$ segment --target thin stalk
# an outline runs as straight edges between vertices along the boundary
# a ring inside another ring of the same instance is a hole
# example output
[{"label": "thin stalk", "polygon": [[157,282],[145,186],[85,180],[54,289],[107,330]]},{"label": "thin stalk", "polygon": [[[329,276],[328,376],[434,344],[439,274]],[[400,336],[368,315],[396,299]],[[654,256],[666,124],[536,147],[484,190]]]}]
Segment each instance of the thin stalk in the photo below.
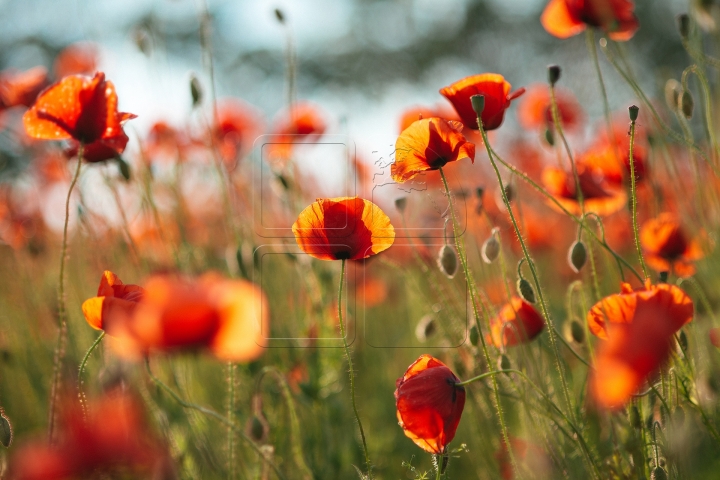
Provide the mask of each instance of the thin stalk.
[{"label": "thin stalk", "polygon": [[278,468],[243,431],[225,417],[211,409],[193,403],[187,402],[184,400],[166,384],[153,374],[150,368],[149,358],[146,357],[145,362],[147,373],[154,383],[171,396],[178,404],[184,408],[195,410],[206,415],[214,418],[237,432],[243,440],[245,440],[259,457],[263,460],[263,462],[272,468],[276,475],[282,480],[286,479],[283,473]]},{"label": "thin stalk", "polygon": [[[476,327],[478,331],[484,357],[489,369],[492,364],[482,331],[479,313],[474,293],[475,289],[474,280],[470,273],[463,244],[460,240],[459,227],[455,214],[454,206],[450,189],[442,168],[438,168],[448,199],[450,212],[453,225],[453,235],[457,251],[464,273],[470,295]],[[509,437],[500,399],[499,390],[496,378],[492,376],[492,388],[502,435],[506,445],[510,445],[509,441]],[[509,450],[509,455],[514,471],[520,474],[520,471],[513,453]]]},{"label": "thin stalk", "polygon": [[436,473],[435,480],[440,480],[441,478],[441,474],[442,456],[441,454],[437,454],[436,456],[435,454],[435,461]]},{"label": "thin stalk", "polygon": [[83,358],[80,364],[78,372],[78,392],[80,400],[81,407],[83,411],[83,418],[86,414],[86,397],[84,392],[82,386],[84,382],[83,377],[86,365],[91,355],[104,338],[106,332],[102,331],[97,338],[89,348]]},{"label": "thin stalk", "polygon": [[[235,364],[229,361],[227,365],[228,370],[227,385],[228,390],[227,411],[226,415],[230,423],[234,423],[235,403]],[[227,432],[228,467],[230,480],[234,480],[237,476],[235,460],[235,435],[232,427],[228,427]]]},{"label": "thin stalk", "polygon": [[61,366],[64,357],[67,338],[67,313],[65,299],[65,268],[67,252],[67,244],[69,217],[69,210],[72,193],[80,174],[84,153],[84,145],[81,141],[78,151],[77,166],[68,191],[65,206],[65,214],[61,252],[60,265],[58,295],[59,334],[54,353],[52,378],[50,398],[48,418],[48,443],[53,444],[53,438],[54,428],[56,413],[56,398],[60,380]]},{"label": "thin stalk", "polygon": [[636,181],[634,155],[634,142],[635,136],[636,120],[631,119],[630,133],[629,156],[631,183],[631,195],[632,217],[634,240],[641,267],[645,278],[648,278],[648,272],[644,261],[639,236],[639,229],[637,219],[637,200]]},{"label": "thin stalk", "polygon": [[342,316],[342,295],[345,273],[346,260],[342,258],[341,265],[341,271],[338,294],[338,315],[342,338],[346,356],[348,361],[349,376],[351,395],[351,399],[354,415],[358,424],[359,429],[361,436],[362,444],[368,475],[372,478],[371,468],[372,468],[368,452],[364,430],[360,419],[356,404],[355,393],[354,372],[352,358],[346,336],[346,332]]},{"label": "thin stalk", "polygon": [[586,43],[591,55],[598,79],[603,101],[603,108],[607,131],[612,144],[616,159],[616,161],[619,161],[620,157],[617,144],[612,126],[611,117],[607,93],[599,62],[597,51],[597,47],[595,39],[594,29],[588,28],[586,31]]}]

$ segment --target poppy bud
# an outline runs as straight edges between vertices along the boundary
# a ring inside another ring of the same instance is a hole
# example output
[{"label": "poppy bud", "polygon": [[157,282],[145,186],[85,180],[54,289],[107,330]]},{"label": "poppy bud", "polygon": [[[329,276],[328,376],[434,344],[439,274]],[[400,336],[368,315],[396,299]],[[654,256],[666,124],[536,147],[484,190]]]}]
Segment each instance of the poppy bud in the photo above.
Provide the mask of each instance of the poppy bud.
[{"label": "poppy bud", "polygon": [[121,157],[117,155],[116,159],[121,174],[126,181],[129,181],[131,178],[131,172],[129,164]]},{"label": "poppy bud", "polygon": [[193,109],[198,106],[202,103],[203,94],[202,89],[200,82],[197,77],[193,74],[191,74],[190,81],[190,89]]},{"label": "poppy bud", "polygon": [[478,329],[476,325],[473,325],[470,330],[469,337],[470,337],[470,341],[473,346],[477,346],[479,341],[479,333]]},{"label": "poppy bud", "polygon": [[561,74],[561,68],[557,65],[551,65],[549,66],[548,67],[548,80],[551,86],[554,86],[560,78]]},{"label": "poppy bud", "polygon": [[639,112],[639,107],[635,105],[633,105],[628,108],[629,112],[629,115],[631,122],[635,122],[637,120]]},{"label": "poppy bud", "polygon": [[546,141],[550,146],[554,146],[555,144],[554,133],[552,129],[548,128],[545,131],[544,137]]},{"label": "poppy bud", "polygon": [[282,24],[285,24],[285,17],[283,11],[278,8],[277,7],[274,11],[275,16],[278,22]]},{"label": "poppy bud", "polygon": [[485,263],[490,264],[494,262],[498,258],[500,251],[500,245],[497,236],[497,228],[494,228],[490,236],[484,243],[481,250],[481,255]]},{"label": "poppy bud", "polygon": [[534,291],[529,281],[524,278],[520,278],[517,282],[517,290],[521,297],[526,301],[533,304],[536,302]]},{"label": "poppy bud", "polygon": [[504,186],[504,192],[508,202],[510,202],[514,199],[515,191],[514,193],[514,188],[509,184],[508,184]]},{"label": "poppy bud", "polygon": [[505,354],[501,354],[498,358],[497,363],[498,369],[501,370],[507,370],[512,368],[511,363],[509,359]]},{"label": "poppy bud", "polygon": [[661,271],[659,274],[658,278],[658,282],[661,283],[667,283],[669,272],[667,271]]},{"label": "poppy bud", "polygon": [[481,115],[484,109],[485,105],[485,95],[474,95],[470,98],[472,106],[475,113],[479,116]]},{"label": "poppy bud", "polygon": [[629,416],[629,421],[631,426],[636,429],[640,429],[642,426],[640,415],[638,408],[633,404],[630,409]]},{"label": "poppy bud", "polygon": [[694,106],[694,101],[690,92],[686,90],[682,92],[681,101],[681,109],[683,114],[687,119],[691,119],[693,114]]},{"label": "poppy bud", "polygon": [[571,337],[576,343],[580,344],[584,342],[585,336],[585,332],[582,326],[577,320],[573,320],[570,325],[570,329]]},{"label": "poppy bud", "polygon": [[454,249],[448,245],[444,245],[439,252],[437,262],[439,268],[448,278],[452,279],[456,274],[458,266],[458,258]]},{"label": "poppy bud", "polygon": [[7,416],[1,406],[0,408],[0,442],[4,447],[9,448],[12,442],[13,438],[13,432],[12,427]]},{"label": "poppy bud", "polygon": [[404,213],[405,210],[407,205],[407,198],[405,197],[400,197],[395,200],[395,206],[397,210],[401,213]]},{"label": "poppy bud", "polygon": [[433,315],[428,314],[422,317],[418,323],[416,327],[415,333],[418,340],[422,343],[426,342],[428,338],[434,334],[436,330],[436,327]]},{"label": "poppy bud", "polygon": [[667,480],[667,475],[664,469],[658,466],[653,469],[651,475],[651,480]]},{"label": "poppy bud", "polygon": [[579,272],[585,264],[587,260],[587,251],[583,241],[577,240],[571,247],[568,254],[568,262],[571,267],[575,273]]},{"label": "poppy bud", "polygon": [[682,39],[687,39],[689,34],[690,24],[690,20],[688,14],[681,14],[677,16],[678,25],[678,29]]}]

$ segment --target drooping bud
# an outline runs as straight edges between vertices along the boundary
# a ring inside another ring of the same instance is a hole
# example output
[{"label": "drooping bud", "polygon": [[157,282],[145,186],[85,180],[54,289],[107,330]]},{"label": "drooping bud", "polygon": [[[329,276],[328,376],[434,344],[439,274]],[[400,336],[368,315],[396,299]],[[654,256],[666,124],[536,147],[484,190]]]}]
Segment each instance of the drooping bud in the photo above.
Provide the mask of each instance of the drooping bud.
[{"label": "drooping bud", "polygon": [[507,370],[512,368],[511,363],[509,359],[505,354],[501,354],[498,358],[497,365],[499,370]]},{"label": "drooping bud", "polygon": [[129,164],[120,156],[118,155],[116,158],[120,172],[123,177],[128,182],[131,178],[131,172]]},{"label": "drooping bud", "polygon": [[550,146],[554,146],[555,144],[554,132],[551,128],[547,128],[545,131],[544,137],[546,141]]},{"label": "drooping bud", "polygon": [[472,108],[479,117],[481,115],[484,109],[485,105],[485,95],[471,95],[471,100]]},{"label": "drooping bud", "polygon": [[652,470],[651,475],[651,480],[667,480],[667,475],[664,469],[658,466]]},{"label": "drooping bud", "polygon": [[630,120],[633,122],[637,121],[638,116],[639,112],[639,107],[635,105],[633,105],[628,108]]},{"label": "drooping bud", "polygon": [[429,314],[422,317],[418,323],[416,327],[415,333],[416,337],[421,343],[425,343],[429,337],[430,337],[434,334],[436,330],[436,326],[435,321],[433,315]]},{"label": "drooping bud", "polygon": [[277,20],[280,24],[285,24],[285,17],[283,11],[278,8],[277,7],[274,11],[275,16]]},{"label": "drooping bud", "polygon": [[196,74],[191,74],[190,81],[190,91],[192,100],[192,104],[193,108],[199,106],[202,102],[203,98],[203,94],[202,87],[199,80],[195,75]]},{"label": "drooping bud", "polygon": [[490,264],[494,262],[498,258],[500,251],[500,244],[498,238],[498,234],[499,230],[496,226],[492,231],[490,237],[484,242],[481,250],[481,254],[482,258],[485,263]]},{"label": "drooping bud", "polygon": [[585,331],[582,326],[577,320],[573,320],[570,325],[570,329],[571,337],[573,341],[579,344],[583,343],[585,339]]},{"label": "drooping bud", "polygon": [[395,200],[395,206],[398,211],[402,214],[405,210],[407,205],[407,197],[400,197]]},{"label": "drooping bud", "polygon": [[529,281],[524,278],[519,278],[517,282],[517,290],[521,297],[528,302],[534,304],[536,301],[534,291]]},{"label": "drooping bud", "polygon": [[473,346],[477,346],[479,342],[479,331],[476,325],[473,325],[470,329],[469,335],[470,341]]},{"label": "drooping bud", "polygon": [[439,252],[437,262],[439,268],[448,278],[452,279],[456,274],[458,267],[458,259],[457,254],[453,248],[448,245],[443,245]]},{"label": "drooping bud", "polygon": [[551,86],[554,86],[560,78],[561,74],[561,68],[557,65],[551,65],[549,66],[548,67],[548,80]]},{"label": "drooping bud", "polygon": [[9,448],[12,443],[13,437],[13,431],[12,426],[9,419],[2,408],[0,406],[0,442],[5,448]]},{"label": "drooping bud", "polygon": [[577,240],[571,247],[568,253],[568,262],[571,267],[575,273],[579,273],[579,272],[585,264],[587,260],[587,252],[586,248],[584,244],[581,240]]},{"label": "drooping bud", "polygon": [[264,443],[267,439],[269,435],[270,426],[262,411],[262,399],[261,395],[257,394],[252,397],[253,412],[252,416],[248,419],[245,429],[248,436],[258,443]]},{"label": "drooping bud", "polygon": [[678,28],[681,38],[685,39],[689,36],[690,26],[690,17],[686,14],[681,14],[677,16]]},{"label": "drooping bud", "polygon": [[694,101],[691,94],[688,90],[684,90],[681,95],[681,110],[686,119],[691,119],[693,114],[694,106]]}]

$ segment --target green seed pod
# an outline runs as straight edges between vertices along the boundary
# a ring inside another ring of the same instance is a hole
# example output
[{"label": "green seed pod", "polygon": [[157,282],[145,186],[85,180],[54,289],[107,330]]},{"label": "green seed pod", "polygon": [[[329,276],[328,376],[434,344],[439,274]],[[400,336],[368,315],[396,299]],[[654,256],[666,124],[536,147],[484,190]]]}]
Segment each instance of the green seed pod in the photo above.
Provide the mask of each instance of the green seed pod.
[{"label": "green seed pod", "polygon": [[401,213],[404,213],[405,210],[407,205],[407,198],[405,197],[400,197],[395,200],[395,206],[397,210]]},{"label": "green seed pod", "polygon": [[9,448],[12,443],[13,437],[13,431],[12,426],[9,419],[2,408],[0,406],[0,442],[4,447]]},{"label": "green seed pod", "polygon": [[664,469],[658,466],[652,470],[651,477],[652,480],[667,480],[667,475]]},{"label": "green seed pod", "polygon": [[497,363],[498,369],[501,370],[507,370],[512,368],[511,363],[509,359],[505,354],[501,354],[498,358]]},{"label": "green seed pod", "polygon": [[549,66],[548,67],[548,80],[551,86],[554,86],[560,78],[561,74],[561,68],[557,65],[551,65]]},{"label": "green seed pod", "polygon": [[481,250],[481,255],[485,263],[490,264],[494,262],[498,258],[500,251],[500,247],[495,228],[491,234],[491,235],[484,243]]},{"label": "green seed pod", "polygon": [[579,273],[579,272],[585,264],[587,260],[587,251],[583,241],[577,240],[571,247],[568,253],[568,262],[574,272]]},{"label": "green seed pod", "polygon": [[684,40],[688,37],[690,28],[690,17],[686,14],[681,14],[677,16],[678,25],[678,29],[681,36]]},{"label": "green seed pod", "polygon": [[554,146],[555,144],[554,132],[551,128],[547,128],[545,131],[544,137],[546,141],[550,146]]},{"label": "green seed pod", "polygon": [[633,122],[637,121],[638,116],[639,112],[639,107],[635,105],[633,105],[628,108],[630,120]]},{"label": "green seed pod", "polygon": [[471,98],[471,104],[473,109],[478,116],[480,116],[484,109],[485,105],[485,95],[472,95]]},{"label": "green seed pod", "polygon": [[129,181],[131,178],[131,172],[129,164],[120,156],[117,156],[116,159],[121,174],[126,181]]},{"label": "green seed pod", "polygon": [[681,93],[681,110],[683,114],[687,119],[691,119],[693,114],[694,106],[694,101],[690,92],[686,90]]},{"label": "green seed pod", "polygon": [[479,342],[479,332],[477,326],[473,325],[470,330],[469,335],[470,341],[473,346],[477,346]]},{"label": "green seed pod", "polygon": [[669,272],[667,271],[663,271],[659,273],[658,280],[659,283],[667,283]]},{"label": "green seed pod", "polygon": [[512,202],[515,196],[514,188],[510,184],[506,184],[504,188],[504,192],[506,197],[507,197],[508,202]]},{"label": "green seed pod", "polygon": [[444,245],[439,252],[437,262],[439,268],[448,278],[452,279],[456,274],[458,267],[458,258],[454,249],[448,245]]},{"label": "green seed pod", "polygon": [[198,79],[195,74],[191,74],[190,81],[190,89],[193,109],[202,103],[203,97],[203,93],[201,85]]},{"label": "green seed pod", "polygon": [[585,331],[581,324],[577,320],[573,320],[570,325],[570,329],[572,340],[581,345],[585,339]]},{"label": "green seed pod", "polygon": [[529,281],[524,278],[520,278],[517,282],[517,290],[521,297],[528,302],[534,304],[536,300],[535,296],[534,291]]},{"label": "green seed pod", "polygon": [[633,404],[630,409],[629,416],[629,421],[631,426],[636,429],[640,429],[642,426],[640,415],[638,408]]}]

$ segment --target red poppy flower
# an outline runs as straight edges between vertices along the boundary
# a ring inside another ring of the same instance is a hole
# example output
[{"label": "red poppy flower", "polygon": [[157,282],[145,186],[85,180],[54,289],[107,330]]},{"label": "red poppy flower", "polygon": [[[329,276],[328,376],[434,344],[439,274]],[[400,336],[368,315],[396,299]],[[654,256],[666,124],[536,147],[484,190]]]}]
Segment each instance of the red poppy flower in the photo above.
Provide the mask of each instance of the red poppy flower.
[{"label": "red poppy flower", "polygon": [[[518,119],[521,125],[528,130],[544,129],[553,127],[550,91],[549,86],[542,84],[535,84],[528,87],[518,109]],[[581,107],[574,96],[568,91],[556,88],[556,101],[561,125],[565,130],[575,131],[581,128],[584,115]]]},{"label": "red poppy flower", "polygon": [[475,144],[467,142],[461,131],[463,126],[458,122],[444,120],[440,118],[428,118],[415,121],[411,126],[404,130],[398,138],[395,147],[395,160],[391,167],[391,176],[397,183],[402,183],[411,179],[423,171],[436,170],[451,162],[469,158],[474,164]]},{"label": "red poppy flower", "polygon": [[251,361],[262,353],[268,326],[268,313],[265,295],[258,287],[247,281],[224,279],[210,272],[197,279],[179,279],[166,276],[153,276],[145,283],[143,298],[128,315],[109,317],[104,329],[116,340],[115,345],[121,355],[135,357],[147,354],[148,350],[169,351],[208,349],[219,359],[238,362]]},{"label": "red poppy flower", "polygon": [[317,140],[325,131],[327,127],[325,117],[318,107],[310,103],[296,103],[289,112],[284,112],[276,122],[272,132],[276,137],[273,143],[269,145],[269,149],[268,158],[272,161],[276,160],[282,162],[290,158],[292,154],[294,144],[311,139]]},{"label": "red poppy flower", "polygon": [[145,290],[141,287],[136,285],[126,285],[112,272],[106,270],[102,275],[98,289],[97,296],[86,300],[82,305],[82,310],[87,322],[95,329],[102,330],[105,324],[104,320],[113,315],[121,315],[131,313],[143,296]]},{"label": "red poppy flower", "polygon": [[45,87],[47,80],[47,70],[43,66],[38,66],[22,72],[11,69],[0,72],[0,110],[22,105],[28,107],[32,105],[40,91]]},{"label": "red poppy flower", "polygon": [[239,157],[247,153],[251,149],[255,139],[263,130],[262,122],[258,113],[250,106],[236,99],[226,99],[218,103],[217,114],[217,123],[213,130],[214,141],[219,154],[226,166],[230,169],[234,168],[237,163]]},{"label": "red poppy flower", "polygon": [[[628,147],[614,146],[611,144],[605,143],[596,145],[584,154],[581,161],[587,168],[592,170],[599,177],[601,177],[609,183],[615,185],[621,185],[624,179],[630,179],[630,166],[629,151]],[[642,181],[646,175],[646,164],[647,150],[643,145],[635,143],[633,151],[633,159],[636,182]]]},{"label": "red poppy flower", "polygon": [[498,128],[503,122],[505,110],[510,106],[510,102],[524,93],[526,89],[522,88],[510,94],[511,86],[502,75],[487,73],[467,77],[441,89],[440,93],[448,99],[453,105],[465,126],[472,129],[479,129],[477,122],[477,115],[473,109],[470,98],[475,95],[485,95],[485,105],[481,117],[483,124],[483,128],[487,131]]},{"label": "red poppy flower", "polygon": [[511,301],[503,306],[498,315],[490,320],[490,328],[491,332],[487,336],[488,341],[492,342],[497,348],[502,348],[530,342],[541,333],[545,325],[543,318],[532,305],[518,296],[514,296]]},{"label": "red poppy flower", "polygon": [[328,199],[319,199],[302,211],[292,227],[297,243],[305,253],[322,260],[338,260],[342,259],[359,260],[381,252],[387,249],[393,244],[395,232],[388,217],[378,206],[367,200],[356,197],[341,197]]},{"label": "red poppy flower", "polygon": [[618,41],[625,41],[630,39],[639,27],[639,22],[634,13],[635,4],[630,0],[551,0],[546,7],[541,16],[541,22],[546,31],[557,38],[565,39],[578,34],[585,30],[587,26],[598,27],[607,32],[611,39]]},{"label": "red poppy flower", "polygon": [[447,445],[453,440],[463,411],[466,393],[464,387],[454,385],[460,381],[446,365],[429,355],[423,354],[410,366],[402,377],[397,380],[395,394],[398,421],[404,432],[418,446],[429,453],[438,454],[445,453]]},{"label": "red poppy flower", "polygon": [[647,265],[657,271],[672,271],[680,277],[688,277],[695,273],[693,262],[703,257],[702,249],[697,241],[688,240],[678,220],[673,214],[665,212],[660,214],[657,218],[647,220],[640,228],[640,240]]},{"label": "red poppy flower", "polygon": [[129,395],[116,390],[106,394],[99,399],[89,402],[86,414],[81,410],[75,396],[67,401],[61,415],[59,424],[61,434],[57,445],[51,446],[40,440],[21,446],[10,459],[8,478],[15,480],[69,480],[81,478],[96,478],[105,476],[115,478],[149,478],[160,469],[171,468],[169,456],[166,448],[155,435],[149,432],[140,403]]},{"label": "red poppy flower", "polygon": [[57,78],[63,78],[70,75],[93,75],[97,69],[98,59],[99,54],[97,46],[91,43],[85,42],[80,42],[68,46],[60,52],[55,61],[54,66],[54,71]]},{"label": "red poppy flower", "polygon": [[[578,161],[576,165],[584,203],[585,212],[593,212],[601,216],[606,216],[616,212],[623,208],[627,202],[627,195],[622,188],[608,184],[602,177],[594,174],[593,170]],[[549,193],[567,210],[576,215],[582,214],[578,196],[576,192],[576,185],[573,173],[554,167],[546,167],[542,174],[542,182]],[[557,209],[555,203],[549,202],[551,207]]]},{"label": "red poppy flower", "polygon": [[103,151],[106,147],[118,154],[123,151],[128,140],[122,129],[122,124],[129,119],[136,118],[133,114],[118,112],[117,107],[118,100],[112,82],[106,81],[103,72],[98,72],[93,78],[78,76],[67,77],[49,87],[39,95],[34,105],[25,113],[23,120],[26,132],[30,137],[49,140],[74,140],[85,144],[90,158],[94,158],[95,150]]},{"label": "red poppy flower", "polygon": [[633,291],[628,284],[622,284],[623,293],[607,297],[594,306],[588,314],[588,322],[591,331],[605,340],[599,345],[595,368],[590,379],[589,389],[597,404],[603,408],[618,408],[625,404],[644,382],[658,371],[669,357],[675,333],[685,324],[692,320],[694,308],[691,299],[677,286],[665,284],[654,286],[647,281],[643,288]]}]

